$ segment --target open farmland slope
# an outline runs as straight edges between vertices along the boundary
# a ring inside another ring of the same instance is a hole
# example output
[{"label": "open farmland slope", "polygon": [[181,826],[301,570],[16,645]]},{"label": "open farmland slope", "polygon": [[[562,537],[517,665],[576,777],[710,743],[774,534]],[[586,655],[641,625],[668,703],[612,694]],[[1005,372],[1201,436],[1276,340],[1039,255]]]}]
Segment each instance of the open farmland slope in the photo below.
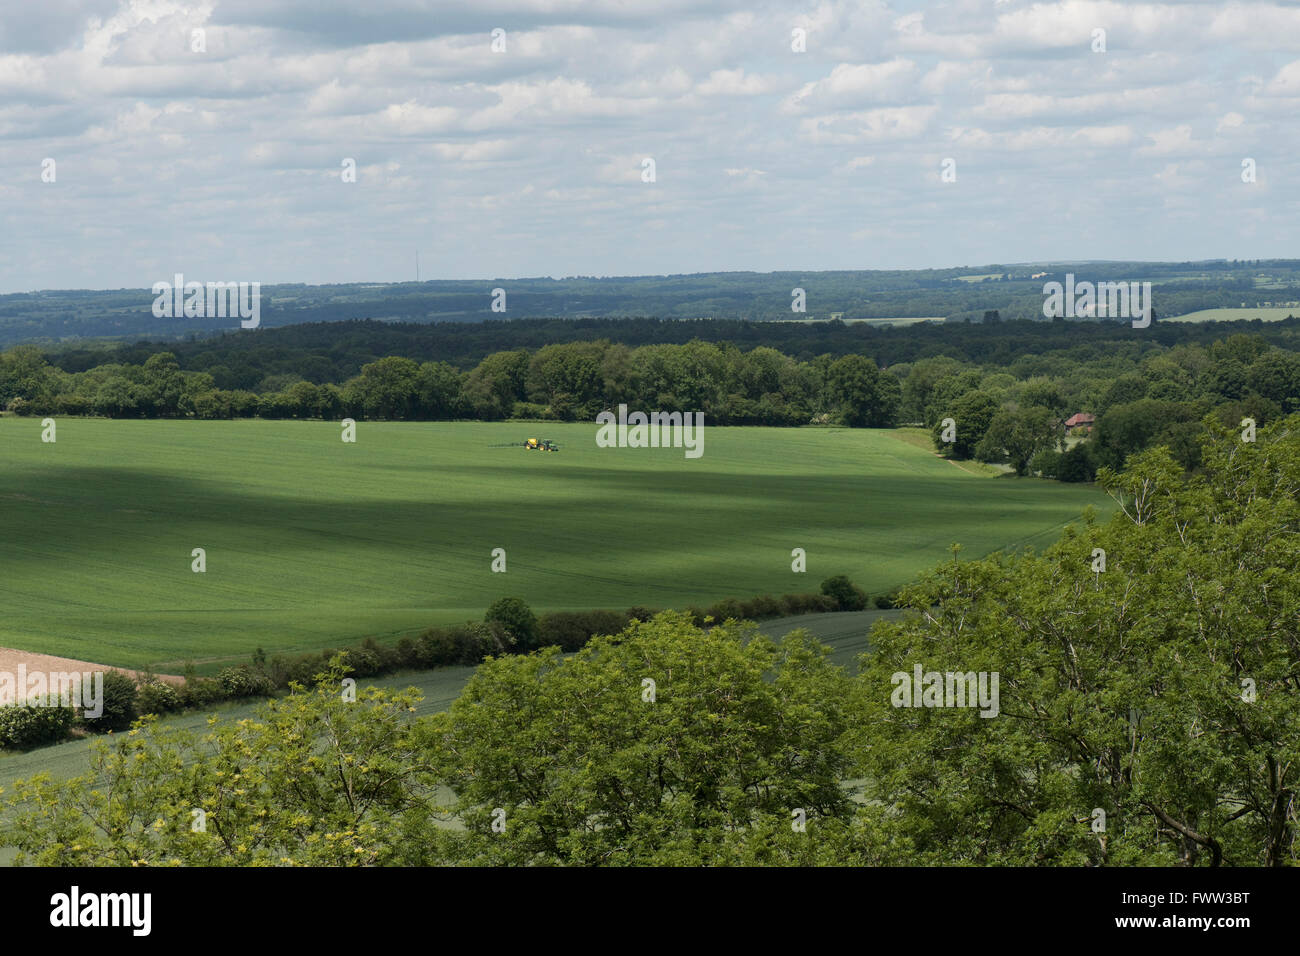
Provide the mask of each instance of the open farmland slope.
[{"label": "open farmland slope", "polygon": [[[592,424],[360,423],[356,445],[340,442],[338,423],[249,421],[219,422],[61,419],[55,444],[41,443],[39,420],[5,417],[0,429],[0,645],[129,667],[176,672],[183,662],[243,658],[259,645],[271,653],[339,646],[368,635],[389,639],[437,623],[476,618],[501,595],[522,596],[535,610],[704,604],[723,597],[814,590],[825,576],[845,572],[872,594],[903,582],[944,558],[955,540],[972,556],[1007,546],[1047,543],[1088,504],[1108,503],[1097,490],[1049,482],[975,477],[883,430],[706,428],[703,458],[686,460],[682,449],[601,449]],[[558,454],[491,446],[536,435],[560,441]],[[790,552],[807,549],[808,574],[792,574]],[[507,550],[507,573],[490,572],[493,548]],[[206,549],[206,573],[190,571],[194,548]]]}]

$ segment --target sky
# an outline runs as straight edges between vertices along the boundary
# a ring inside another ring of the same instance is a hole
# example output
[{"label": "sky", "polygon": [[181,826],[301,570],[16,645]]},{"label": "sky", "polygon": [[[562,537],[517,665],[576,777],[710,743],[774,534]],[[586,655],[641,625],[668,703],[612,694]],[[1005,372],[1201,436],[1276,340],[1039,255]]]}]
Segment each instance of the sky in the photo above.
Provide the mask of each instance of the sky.
[{"label": "sky", "polygon": [[187,280],[330,283],[403,281],[425,279],[933,267],[1085,259],[1191,260],[1300,257],[1300,3],[942,0],[936,3],[732,0],[477,0],[455,4],[430,0],[0,0],[0,293],[43,289],[148,287],[182,272]]}]

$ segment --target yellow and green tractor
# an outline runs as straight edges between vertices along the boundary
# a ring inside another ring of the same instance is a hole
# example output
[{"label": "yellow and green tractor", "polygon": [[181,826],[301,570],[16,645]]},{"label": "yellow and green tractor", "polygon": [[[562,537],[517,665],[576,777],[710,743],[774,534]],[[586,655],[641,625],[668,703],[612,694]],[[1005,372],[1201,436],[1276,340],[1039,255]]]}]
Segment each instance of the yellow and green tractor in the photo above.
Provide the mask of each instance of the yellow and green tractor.
[{"label": "yellow and green tractor", "polygon": [[528,450],[536,450],[554,452],[559,451],[559,445],[555,442],[548,439],[529,438],[522,442],[506,443],[492,447],[523,447]]}]

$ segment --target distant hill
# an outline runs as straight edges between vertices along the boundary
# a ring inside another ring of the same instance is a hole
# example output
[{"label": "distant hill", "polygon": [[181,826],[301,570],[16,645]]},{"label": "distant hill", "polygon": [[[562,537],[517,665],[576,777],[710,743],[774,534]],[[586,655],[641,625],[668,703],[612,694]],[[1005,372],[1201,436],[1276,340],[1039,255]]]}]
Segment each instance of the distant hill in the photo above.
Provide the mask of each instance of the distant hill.
[{"label": "distant hill", "polygon": [[[1042,319],[1043,284],[1071,272],[1082,281],[1152,281],[1157,313],[1162,318],[1209,309],[1248,308],[1300,300],[1300,260],[1218,261],[1198,263],[1091,262],[969,266],[937,270],[732,273],[602,278],[445,280],[383,284],[363,283],[337,285],[265,284],[261,287],[261,327],[270,327],[361,319],[408,323],[464,322],[524,318],[646,317],[684,319],[775,320],[883,319],[910,320],[940,317],[946,321],[979,321],[994,311],[1002,319]],[[157,318],[152,313],[154,296],[149,289],[45,291],[0,296],[0,347],[23,343],[50,345],[88,339],[172,341],[219,331],[239,330],[237,318]],[[792,312],[794,289],[804,289],[806,312]],[[505,312],[492,311],[494,289],[505,290]],[[231,281],[231,276],[186,276],[195,280]]]}]

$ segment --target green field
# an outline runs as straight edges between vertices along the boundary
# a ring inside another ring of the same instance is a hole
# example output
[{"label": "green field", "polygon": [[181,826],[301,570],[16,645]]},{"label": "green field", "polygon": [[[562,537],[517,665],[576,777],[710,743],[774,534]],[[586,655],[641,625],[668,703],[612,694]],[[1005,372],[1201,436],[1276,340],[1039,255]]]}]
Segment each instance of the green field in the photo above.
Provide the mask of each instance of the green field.
[{"label": "green field", "polygon": [[1264,321],[1280,321],[1292,316],[1300,315],[1300,307],[1261,308],[1217,308],[1200,310],[1182,315],[1160,319],[1160,321],[1185,322],[1237,321],[1260,319]]},{"label": "green field", "polygon": [[[243,659],[258,645],[270,652],[336,647],[368,635],[389,639],[436,623],[476,618],[500,595],[520,595],[537,610],[701,604],[723,597],[814,590],[825,576],[845,572],[870,592],[882,592],[943,559],[955,540],[972,556],[1007,546],[1047,543],[1088,504],[1109,504],[1096,489],[1041,481],[974,476],[885,430],[706,428],[703,458],[685,459],[682,449],[597,448],[594,424],[360,423],[356,445],[342,443],[337,422],[59,420],[56,444],[42,443],[40,420],[0,417],[0,645],[111,664],[177,672],[184,663]],[[536,434],[563,443],[558,454],[490,447]],[[791,573],[791,548],[807,549],[808,574]],[[507,550],[507,574],[490,572],[492,549]],[[191,572],[191,550],[206,548],[207,573]]]}]

